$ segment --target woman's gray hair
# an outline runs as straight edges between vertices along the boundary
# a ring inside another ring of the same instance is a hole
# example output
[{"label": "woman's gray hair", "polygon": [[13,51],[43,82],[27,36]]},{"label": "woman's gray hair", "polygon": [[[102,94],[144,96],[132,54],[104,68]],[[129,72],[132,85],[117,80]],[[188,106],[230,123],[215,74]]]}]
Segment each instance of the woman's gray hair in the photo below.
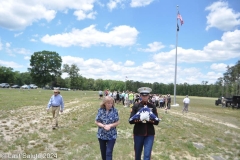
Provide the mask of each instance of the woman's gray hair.
[{"label": "woman's gray hair", "polygon": [[101,108],[106,108],[105,105],[106,102],[112,101],[113,103],[113,107],[115,104],[115,102],[113,98],[109,96],[105,96],[103,99],[103,100],[100,105]]}]

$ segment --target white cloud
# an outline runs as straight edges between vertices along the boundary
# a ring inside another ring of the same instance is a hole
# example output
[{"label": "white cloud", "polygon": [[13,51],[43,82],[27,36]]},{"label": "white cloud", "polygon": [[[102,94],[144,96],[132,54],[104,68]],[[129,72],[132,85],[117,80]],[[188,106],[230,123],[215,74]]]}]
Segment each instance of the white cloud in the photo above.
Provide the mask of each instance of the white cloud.
[{"label": "white cloud", "polygon": [[48,9],[41,4],[37,3],[34,3],[34,1],[32,1],[28,3],[26,1],[22,0],[17,1],[13,0],[10,0],[6,1],[0,1],[1,10],[0,19],[0,26],[1,26],[10,30],[16,30],[23,29],[28,26],[32,25],[32,23],[38,21],[42,19],[44,19],[49,22],[50,21],[55,17],[56,11],[52,10],[53,9]]},{"label": "white cloud", "polygon": [[37,40],[32,38],[32,39],[29,40],[32,42],[37,42]]},{"label": "white cloud", "polygon": [[94,78],[98,78],[107,79],[108,75],[109,75],[109,79],[111,79],[110,76],[112,73],[116,73],[120,71],[122,68],[122,66],[121,65],[114,62],[110,59],[104,60],[96,59],[92,59],[84,60],[83,58],[68,56],[62,56],[63,64],[70,64],[68,65],[76,64],[80,70],[80,74],[84,76],[85,77]]},{"label": "white cloud", "polygon": [[10,43],[7,42],[5,45],[5,48],[4,48],[8,54],[10,56],[15,57],[16,55],[14,53],[25,55],[30,55],[31,53],[32,52],[27,49],[23,48],[12,48]]},{"label": "white cloud", "polygon": [[112,10],[117,7],[117,2],[113,0],[110,0],[107,4],[108,8],[111,10]]},{"label": "white cloud", "polygon": [[106,31],[108,28],[111,24],[112,23],[108,23],[105,27]]},{"label": "white cloud", "polygon": [[66,13],[66,10],[70,9],[74,10],[74,14],[77,18],[78,20],[82,20],[86,18],[93,19],[94,19],[97,12],[93,10],[95,0],[82,0],[78,1],[74,0],[40,0],[42,1],[36,0],[27,1],[25,0],[19,0],[17,1],[13,0],[10,0],[6,1],[0,1],[1,10],[0,19],[0,26],[1,26],[10,30],[20,30],[26,28],[26,27],[31,25],[35,22],[37,22],[43,19],[44,19],[48,22],[52,21],[55,17],[58,11],[63,11],[61,12]]},{"label": "white cloud", "polygon": [[118,7],[119,4],[121,8],[124,8],[125,5],[122,3],[126,0],[110,0],[107,4],[107,6],[109,9],[111,11],[116,8]]},{"label": "white cloud", "polygon": [[78,46],[85,47],[89,47],[93,45],[98,45],[105,44],[106,46],[110,46],[114,45],[115,46],[130,46],[134,44],[135,44],[138,33],[138,32],[135,28],[123,25],[121,26],[114,27],[112,31],[108,32],[103,32],[96,30],[95,26],[93,25],[92,25],[88,27],[81,30],[77,29],[72,29],[72,31],[68,33],[59,34],[53,35],[45,35],[45,36],[41,38],[42,42],[54,45],[63,47]]},{"label": "white cloud", "polygon": [[225,32],[221,38],[221,41],[217,40],[211,41],[213,42],[208,43],[208,45],[204,47],[204,52],[211,54],[211,57],[216,60],[225,58],[226,59],[235,58],[240,56],[240,30],[236,30],[232,32]]},{"label": "white cloud", "polygon": [[148,46],[149,48],[144,49],[140,48],[137,50],[144,52],[156,52],[162,49],[162,48],[166,48],[165,47],[161,42],[155,42],[148,44]]},{"label": "white cloud", "polygon": [[145,69],[149,69],[157,67],[155,66],[157,65],[153,62],[147,62],[145,63],[141,66]]},{"label": "white cloud", "polygon": [[[206,62],[210,62],[230,59],[237,58],[240,56],[240,30],[236,30],[232,32],[225,32],[221,38],[221,40],[215,40],[207,44],[202,50],[186,49],[179,47],[178,46],[177,53],[177,57],[178,63],[183,63],[183,62],[187,63]],[[153,55],[153,59],[157,61],[157,62],[161,62],[163,63],[165,62],[174,63],[174,62],[176,51],[177,50],[173,49],[168,52],[162,52]]]},{"label": "white cloud", "polygon": [[23,34],[23,32],[19,32],[21,33],[14,34],[14,37],[17,37]]},{"label": "white cloud", "polygon": [[15,54],[13,54],[11,48],[11,44],[7,42],[5,45],[6,54],[7,52],[9,56],[14,57],[15,57]]},{"label": "white cloud", "polygon": [[30,55],[31,53],[32,52],[24,48],[14,48],[13,51],[19,54],[26,55]]},{"label": "white cloud", "polygon": [[[167,63],[147,62],[134,66],[135,62],[127,60],[123,66],[121,62],[116,63],[110,59],[103,60],[97,59],[88,59],[86,60],[82,58],[78,57],[66,56],[62,56],[63,64],[70,64],[68,65],[76,64],[80,70],[79,75],[80,73],[83,77],[97,79],[101,78],[102,79],[108,79],[125,81],[125,76],[128,76],[128,80],[140,81],[145,82],[149,82],[151,83],[156,82],[168,84],[169,83],[174,83],[174,76],[175,66],[171,64]],[[177,83],[183,83],[187,82],[189,84],[199,84],[203,81],[208,80],[209,84],[211,83],[215,83],[216,77],[220,77],[223,75],[219,72],[213,72],[203,73],[201,68],[193,67],[188,67],[184,68],[183,66],[178,66],[177,70]],[[133,65],[125,65],[127,64],[131,64]]]},{"label": "white cloud", "polygon": [[93,12],[87,13],[85,11],[81,10],[78,10],[74,12],[74,15],[77,16],[77,20],[83,20],[88,18],[89,19],[95,19],[97,12]]},{"label": "white cloud", "polygon": [[131,7],[139,7],[146,6],[153,2],[155,0],[132,0],[130,4]]},{"label": "white cloud", "polygon": [[211,69],[215,71],[220,71],[225,72],[226,70],[227,65],[223,63],[214,63],[210,66],[210,70]]},{"label": "white cloud", "polygon": [[16,69],[17,68],[23,68],[24,66],[18,64],[12,61],[4,61],[0,60],[0,65],[2,66],[14,68]]},{"label": "white cloud", "polygon": [[25,61],[26,60],[30,60],[32,58],[29,56],[24,56]]},{"label": "white cloud", "polygon": [[124,63],[124,66],[132,66],[136,63],[135,62],[128,60]]},{"label": "white cloud", "polygon": [[9,43],[7,43],[5,44],[7,48],[11,47],[11,44]]},{"label": "white cloud", "polygon": [[240,12],[235,12],[233,9],[229,8],[229,7],[227,2],[220,1],[216,2],[215,2],[209,6],[204,9],[211,12],[207,15],[207,25],[206,30],[208,30],[213,27],[217,28],[224,31],[228,31],[234,29],[236,29],[236,26],[240,25]]}]

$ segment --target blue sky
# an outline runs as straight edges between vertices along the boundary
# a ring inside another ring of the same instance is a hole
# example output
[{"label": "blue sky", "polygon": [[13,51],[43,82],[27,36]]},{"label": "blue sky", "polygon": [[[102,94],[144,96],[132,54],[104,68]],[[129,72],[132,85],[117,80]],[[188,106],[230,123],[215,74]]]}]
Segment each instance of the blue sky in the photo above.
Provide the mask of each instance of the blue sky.
[{"label": "blue sky", "polygon": [[[0,66],[12,67],[15,71],[26,72],[29,65],[30,58],[33,53],[44,50],[57,52],[62,58],[64,64],[75,64],[79,67],[81,75],[88,78],[100,79],[109,79],[125,81],[126,75],[129,80],[145,82],[174,83],[175,67],[176,41],[177,5],[184,22],[181,27],[179,19],[178,22],[180,30],[178,33],[177,66],[177,83],[201,84],[204,81],[208,81],[208,84],[215,83],[219,77],[223,76],[227,66],[235,65],[240,58],[240,0],[219,1],[213,0],[172,0],[170,1],[162,0],[68,0],[17,0],[0,1]],[[63,77],[68,76],[63,73]]]}]

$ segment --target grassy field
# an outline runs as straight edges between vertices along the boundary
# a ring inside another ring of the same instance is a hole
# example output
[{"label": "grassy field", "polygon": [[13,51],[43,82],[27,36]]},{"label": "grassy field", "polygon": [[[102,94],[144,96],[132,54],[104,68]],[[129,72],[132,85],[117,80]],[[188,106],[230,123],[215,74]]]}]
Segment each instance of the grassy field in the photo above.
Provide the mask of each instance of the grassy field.
[{"label": "grassy field", "polygon": [[[34,90],[4,89],[0,89],[0,156],[3,155],[2,159],[13,156],[20,159],[26,157],[33,160],[35,155],[39,155],[48,156],[48,159],[54,159],[52,157],[57,155],[57,159],[66,160],[100,160],[100,154],[99,145],[96,136],[97,126],[93,123],[101,100],[98,99],[98,92],[88,91],[60,91],[65,101],[65,110],[60,116],[59,123],[60,127],[56,130],[51,130],[51,113],[47,114],[45,110],[50,97],[54,93],[50,90],[44,90],[40,89]],[[216,98],[194,97],[190,97],[191,101],[188,114],[182,115],[182,96],[177,96],[176,101],[181,107],[173,107],[166,115],[163,109],[158,109],[159,116],[163,119],[155,128],[156,132],[154,145],[152,155],[152,160],[208,160],[240,159],[240,110],[233,110],[230,108],[223,108],[214,104]],[[128,123],[130,108],[126,108],[119,104],[115,106],[119,110],[120,124],[117,128],[118,130],[118,138],[115,145],[113,159],[116,160],[134,160],[134,154],[132,132],[133,126]]]}]

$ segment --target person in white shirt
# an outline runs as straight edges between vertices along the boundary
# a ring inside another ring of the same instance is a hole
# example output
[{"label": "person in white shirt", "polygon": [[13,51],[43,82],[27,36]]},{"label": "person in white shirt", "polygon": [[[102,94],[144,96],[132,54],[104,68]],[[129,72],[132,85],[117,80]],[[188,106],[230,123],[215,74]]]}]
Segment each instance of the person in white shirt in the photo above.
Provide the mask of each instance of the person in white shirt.
[{"label": "person in white shirt", "polygon": [[103,97],[103,91],[101,90],[99,90],[99,99],[102,99]]},{"label": "person in white shirt", "polygon": [[187,96],[183,99],[184,107],[182,112],[184,115],[184,111],[186,114],[188,111],[188,107],[190,102],[190,98],[189,100],[188,95],[185,95]]},{"label": "person in white shirt", "polygon": [[129,107],[129,99],[128,92],[126,91],[124,99],[125,99],[124,104],[125,106],[123,107]]},{"label": "person in white shirt", "polygon": [[158,93],[155,97],[155,106],[158,107],[159,105],[159,97]]}]

